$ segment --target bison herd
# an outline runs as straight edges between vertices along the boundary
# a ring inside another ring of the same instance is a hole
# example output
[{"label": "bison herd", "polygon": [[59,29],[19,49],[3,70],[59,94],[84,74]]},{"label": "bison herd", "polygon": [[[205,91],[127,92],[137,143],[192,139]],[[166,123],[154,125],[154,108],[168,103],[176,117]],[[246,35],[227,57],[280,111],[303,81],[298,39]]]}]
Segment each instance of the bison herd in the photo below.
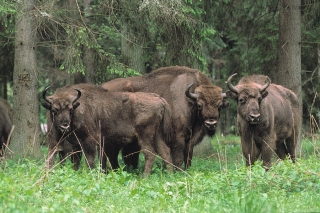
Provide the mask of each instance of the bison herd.
[{"label": "bison herd", "polygon": [[[121,151],[124,164],[137,169],[140,152],[144,155],[145,162],[143,175],[148,176],[157,155],[164,161],[168,170],[187,168],[191,166],[194,146],[200,143],[205,135],[212,136],[215,132],[222,109],[228,107],[229,103],[227,99],[234,99],[237,103],[237,125],[240,131],[242,152],[248,166],[252,164],[260,157],[265,167],[270,168],[272,153],[276,153],[281,160],[289,157],[295,162],[295,150],[299,136],[300,126],[300,112],[298,98],[293,92],[279,85],[273,84],[267,76],[257,75],[243,77],[235,87],[231,82],[234,74],[226,81],[229,91],[224,93],[220,87],[213,85],[210,79],[204,74],[198,70],[179,66],[173,66],[158,69],[146,75],[126,78],[118,78],[100,85],[86,84],[78,84],[66,86],[58,89],[51,95],[47,94],[51,87],[47,87],[42,94],[44,107],[48,109],[47,116],[48,131],[47,135],[48,147],[48,157],[46,163],[47,167],[52,169],[57,153],[62,161],[69,156],[74,165],[74,169],[78,169],[83,154],[86,163],[90,169],[95,167],[95,159],[97,155],[103,171],[107,172],[107,164],[110,163],[112,169],[119,169],[118,156]],[[6,143],[12,126],[9,109],[4,103],[0,102],[0,142],[1,148]]]}]

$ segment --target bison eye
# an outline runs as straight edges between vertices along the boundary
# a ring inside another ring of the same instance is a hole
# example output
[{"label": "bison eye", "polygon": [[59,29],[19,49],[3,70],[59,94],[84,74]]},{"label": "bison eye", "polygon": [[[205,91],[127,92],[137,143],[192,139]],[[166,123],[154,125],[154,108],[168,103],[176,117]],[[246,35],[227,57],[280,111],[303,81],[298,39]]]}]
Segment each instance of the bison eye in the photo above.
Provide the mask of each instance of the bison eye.
[{"label": "bison eye", "polygon": [[246,102],[247,101],[243,98],[239,98],[240,105],[241,104],[245,104]]},{"label": "bison eye", "polygon": [[52,114],[57,114],[58,110],[59,109],[54,108],[51,110]]},{"label": "bison eye", "polygon": [[202,110],[202,104],[198,103],[197,106],[198,110]]}]

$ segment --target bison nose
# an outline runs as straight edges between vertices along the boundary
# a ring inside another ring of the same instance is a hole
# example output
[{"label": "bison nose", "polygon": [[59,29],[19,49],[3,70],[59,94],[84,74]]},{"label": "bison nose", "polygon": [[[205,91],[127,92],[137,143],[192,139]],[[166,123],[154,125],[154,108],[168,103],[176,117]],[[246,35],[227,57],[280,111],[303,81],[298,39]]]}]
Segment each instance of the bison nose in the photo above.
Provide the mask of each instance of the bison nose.
[{"label": "bison nose", "polygon": [[63,131],[70,129],[69,128],[69,124],[67,123],[62,123],[64,124],[60,125],[60,129]]},{"label": "bison nose", "polygon": [[205,126],[210,130],[212,130],[216,128],[218,121],[214,119],[207,119],[205,122]]},{"label": "bison nose", "polygon": [[249,118],[250,116],[250,123],[254,124],[260,121],[260,114],[258,113],[256,114],[250,114]]}]

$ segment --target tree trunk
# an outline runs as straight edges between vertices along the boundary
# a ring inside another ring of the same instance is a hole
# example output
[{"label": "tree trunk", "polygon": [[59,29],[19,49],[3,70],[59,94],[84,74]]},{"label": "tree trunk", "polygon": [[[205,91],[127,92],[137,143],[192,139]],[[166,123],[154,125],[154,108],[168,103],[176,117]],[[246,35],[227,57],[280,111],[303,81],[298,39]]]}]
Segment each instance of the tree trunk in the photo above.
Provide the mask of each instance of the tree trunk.
[{"label": "tree trunk", "polygon": [[[86,82],[89,82],[95,84],[97,80],[96,78],[95,71],[95,62],[94,58],[95,56],[93,50],[89,47],[85,45],[83,45],[83,61],[85,68],[85,76]],[[85,17],[85,21],[87,26],[90,24],[91,8],[90,3],[91,5],[91,0],[83,0],[83,4]]]},{"label": "tree trunk", "polygon": [[[299,101],[300,105],[301,125],[302,123],[302,98],[301,65],[301,14],[300,10],[301,4],[301,0],[279,0],[279,11],[280,9],[279,18],[279,63],[278,84],[290,89],[297,94]],[[301,150],[300,143],[298,143],[297,151]],[[300,141],[300,138],[297,140]]]},{"label": "tree trunk", "polygon": [[[318,81],[319,85],[320,83],[320,49],[319,45],[317,49],[318,57],[317,69],[318,73],[317,71]],[[318,95],[320,95],[319,93]]]},{"label": "tree trunk", "polygon": [[25,158],[38,158],[41,154],[39,138],[40,134],[39,108],[38,99],[38,87],[36,61],[36,52],[35,48],[36,42],[36,28],[35,21],[33,17],[34,5],[34,0],[21,0],[16,3],[18,8],[17,13],[16,25],[15,44],[14,69],[13,78],[13,124],[15,128],[13,132],[10,144],[10,150],[6,150],[7,157],[18,159]]},{"label": "tree trunk", "polygon": [[124,59],[124,63],[130,67],[128,68],[130,68],[142,74],[145,74],[145,69],[143,55],[144,52],[142,46],[141,47],[139,43],[135,43],[137,42],[136,40],[129,31],[127,27],[123,23],[122,29],[122,33],[121,46],[122,54]]},{"label": "tree trunk", "polygon": [[[318,71],[317,73],[318,81],[318,85],[320,85],[320,48],[319,44],[317,50],[318,56],[317,71]],[[320,110],[319,108],[317,115],[316,114],[317,119],[317,123],[320,127]],[[320,97],[320,92],[318,92],[317,95],[317,97]]]},{"label": "tree trunk", "polygon": [[295,92],[298,96],[301,104],[302,103],[301,84],[301,20],[301,16],[300,12],[301,0],[280,0],[279,32],[279,64],[278,83],[290,89]]}]

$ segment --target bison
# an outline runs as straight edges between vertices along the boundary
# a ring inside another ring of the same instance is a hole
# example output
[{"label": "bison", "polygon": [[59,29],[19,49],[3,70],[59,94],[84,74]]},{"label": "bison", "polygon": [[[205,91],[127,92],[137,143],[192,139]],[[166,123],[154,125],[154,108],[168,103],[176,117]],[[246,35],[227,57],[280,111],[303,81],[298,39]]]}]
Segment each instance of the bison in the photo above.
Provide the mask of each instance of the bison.
[{"label": "bison", "polygon": [[276,153],[280,159],[285,159],[288,155],[294,163],[296,156],[295,150],[298,139],[300,127],[300,116],[298,99],[295,93],[288,89],[280,85],[272,84],[268,76],[260,75],[255,75],[243,77],[236,86],[232,85],[231,81],[235,73],[227,79],[227,86],[231,90],[227,92],[227,96],[237,101],[237,123],[241,138],[242,153],[246,161],[247,166],[251,165],[257,160],[260,155],[264,165],[267,169],[271,166],[271,161],[272,153]]},{"label": "bison", "polygon": [[[185,170],[191,165],[193,151],[193,147],[202,141],[203,137],[207,135],[211,136],[215,134],[215,130],[218,123],[221,109],[227,107],[229,103],[226,99],[226,94],[222,93],[222,89],[212,84],[211,80],[204,74],[198,70],[182,66],[173,66],[160,68],[146,75],[126,78],[118,78],[102,84],[102,87],[110,91],[148,92],[156,93],[167,100],[172,110],[172,130],[171,151],[173,164],[180,169],[184,161]],[[129,156],[126,163],[137,165],[138,156],[132,155],[128,155],[132,152],[136,152],[139,147],[132,144],[123,147],[123,156]]]},{"label": "bison", "polygon": [[5,148],[7,144],[9,135],[12,127],[12,110],[8,102],[5,100],[1,98],[0,99],[0,156],[3,156]]},{"label": "bison", "polygon": [[165,100],[156,94],[148,93],[110,92],[99,86],[90,84],[76,84],[57,89],[53,95],[47,97],[46,94],[48,87],[43,91],[43,97],[45,101],[43,105],[50,113],[48,123],[52,123],[52,127],[48,127],[49,131],[49,149],[48,168],[53,166],[57,145],[65,139],[73,145],[74,159],[74,168],[78,170],[82,150],[85,156],[89,168],[95,167],[95,159],[97,147],[103,149],[104,153],[101,157],[102,161],[102,169],[106,170],[106,156],[109,158],[112,168],[118,168],[118,154],[123,144],[128,144],[132,142],[137,142],[145,157],[145,162],[144,173],[147,177],[151,169],[157,153],[167,164],[169,170],[172,170],[171,166],[172,162],[169,145],[171,120],[171,112],[170,107]]}]

